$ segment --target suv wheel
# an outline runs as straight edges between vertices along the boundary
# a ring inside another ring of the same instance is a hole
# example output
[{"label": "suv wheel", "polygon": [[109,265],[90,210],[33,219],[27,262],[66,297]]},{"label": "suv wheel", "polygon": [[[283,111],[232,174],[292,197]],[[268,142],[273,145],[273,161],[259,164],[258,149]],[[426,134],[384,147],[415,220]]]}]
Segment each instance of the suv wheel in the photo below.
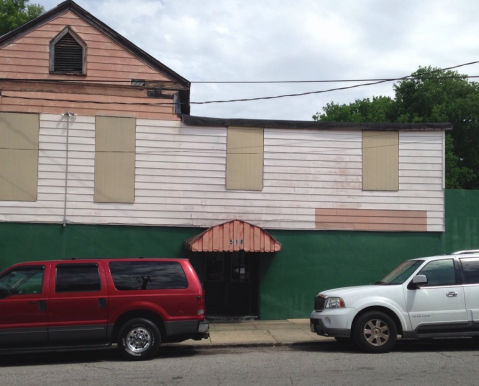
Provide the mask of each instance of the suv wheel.
[{"label": "suv wheel", "polygon": [[382,312],[372,311],[373,312],[368,312],[360,316],[354,325],[352,333],[354,339],[360,348],[366,351],[374,353],[381,353],[388,352],[394,345],[397,339],[397,328],[393,320],[389,316]]},{"label": "suv wheel", "polygon": [[118,337],[118,347],[121,353],[126,359],[133,360],[141,360],[150,359],[157,351],[161,342],[161,335],[157,326],[152,322],[146,319],[141,318],[137,318],[126,322],[120,329]]}]

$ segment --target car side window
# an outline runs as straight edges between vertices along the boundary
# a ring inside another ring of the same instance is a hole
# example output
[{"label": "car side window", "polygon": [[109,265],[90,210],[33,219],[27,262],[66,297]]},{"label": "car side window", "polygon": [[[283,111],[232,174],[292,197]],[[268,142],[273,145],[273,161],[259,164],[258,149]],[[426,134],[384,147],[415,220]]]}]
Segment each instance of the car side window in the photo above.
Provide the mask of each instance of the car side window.
[{"label": "car side window", "polygon": [[73,292],[86,292],[101,291],[101,281],[97,264],[87,263],[85,264],[59,264],[56,268],[56,276],[55,291],[56,293]]},{"label": "car side window", "polygon": [[428,282],[425,286],[439,286],[454,285],[456,284],[456,280],[454,263],[453,259],[446,259],[440,260],[433,261],[427,264],[417,275],[426,275]]},{"label": "car side window", "polygon": [[144,261],[142,262],[111,262],[109,265],[116,290],[146,290],[169,289],[184,289],[188,287],[188,282],[184,271],[181,265],[177,262],[167,262],[169,261],[153,262]]},{"label": "car side window", "polygon": [[11,295],[19,295],[38,294],[42,293],[43,278],[44,272],[44,266],[38,266],[36,267],[19,267],[8,272],[0,278],[0,299]]},{"label": "car side window", "polygon": [[479,284],[479,259],[475,258],[464,258],[466,259],[460,259],[463,270],[464,276],[464,284]]}]

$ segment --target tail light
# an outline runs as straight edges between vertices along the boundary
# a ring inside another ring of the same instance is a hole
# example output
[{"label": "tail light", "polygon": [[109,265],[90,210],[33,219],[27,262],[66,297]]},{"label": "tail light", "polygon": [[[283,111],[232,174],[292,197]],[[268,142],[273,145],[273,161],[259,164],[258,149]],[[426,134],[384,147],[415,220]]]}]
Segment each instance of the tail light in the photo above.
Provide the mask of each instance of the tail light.
[{"label": "tail light", "polygon": [[205,294],[204,290],[202,290],[202,294],[201,296],[197,296],[197,315],[202,315],[204,318],[205,312],[205,300],[204,296]]}]

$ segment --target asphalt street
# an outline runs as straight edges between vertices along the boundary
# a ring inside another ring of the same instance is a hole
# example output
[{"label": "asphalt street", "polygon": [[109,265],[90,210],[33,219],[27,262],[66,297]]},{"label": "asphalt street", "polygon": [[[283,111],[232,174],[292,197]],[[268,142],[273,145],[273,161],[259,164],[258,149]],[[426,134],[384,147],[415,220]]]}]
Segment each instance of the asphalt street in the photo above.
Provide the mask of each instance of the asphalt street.
[{"label": "asphalt street", "polygon": [[479,361],[479,344],[471,339],[420,342],[399,342],[392,353],[378,355],[362,353],[353,348],[331,341],[316,342],[307,344],[260,347],[198,347],[163,347],[153,360],[142,362],[124,362],[114,349],[96,351],[0,356],[0,377],[2,385],[15,386],[60,385],[81,386],[98,385],[106,386],[140,385],[144,386],[155,385],[276,385],[404,385],[477,385],[477,365]]}]

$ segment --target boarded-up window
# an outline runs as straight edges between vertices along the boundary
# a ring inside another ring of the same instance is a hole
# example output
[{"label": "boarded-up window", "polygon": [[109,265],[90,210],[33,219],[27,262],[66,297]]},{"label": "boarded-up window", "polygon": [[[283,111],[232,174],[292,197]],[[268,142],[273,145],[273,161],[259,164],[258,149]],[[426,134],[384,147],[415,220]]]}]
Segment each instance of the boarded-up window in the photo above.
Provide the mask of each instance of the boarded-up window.
[{"label": "boarded-up window", "polygon": [[263,128],[243,128],[229,127],[227,138],[227,154],[226,177],[226,188],[233,190],[263,190],[263,146]]},{"label": "boarded-up window", "polygon": [[94,202],[129,203],[133,203],[135,198],[135,163],[136,141],[136,118],[111,117],[96,117],[95,170],[95,183]]},{"label": "boarded-up window", "polygon": [[0,200],[11,201],[37,201],[37,196],[38,166],[39,144],[39,114],[2,113],[0,115]]},{"label": "boarded-up window", "polygon": [[362,152],[363,152],[362,161],[362,172],[363,190],[374,190],[399,191],[399,133],[396,131],[363,131]]}]

